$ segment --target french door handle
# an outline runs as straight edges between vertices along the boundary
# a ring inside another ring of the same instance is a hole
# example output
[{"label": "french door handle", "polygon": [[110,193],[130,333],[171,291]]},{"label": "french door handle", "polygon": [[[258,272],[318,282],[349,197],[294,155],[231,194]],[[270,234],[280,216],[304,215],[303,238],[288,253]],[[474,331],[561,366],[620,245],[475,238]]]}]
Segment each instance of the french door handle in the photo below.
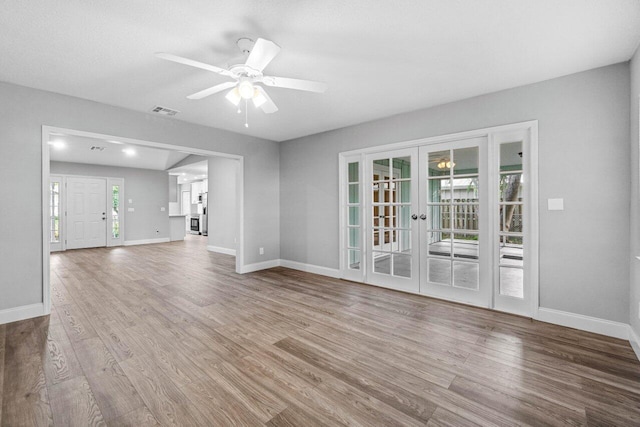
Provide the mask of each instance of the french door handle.
[{"label": "french door handle", "polygon": [[420,219],[422,220],[426,220],[427,217],[426,214],[425,215],[424,213],[420,215]]},{"label": "french door handle", "polygon": [[411,217],[413,220],[417,220],[418,219],[418,215],[416,214],[412,214]]}]

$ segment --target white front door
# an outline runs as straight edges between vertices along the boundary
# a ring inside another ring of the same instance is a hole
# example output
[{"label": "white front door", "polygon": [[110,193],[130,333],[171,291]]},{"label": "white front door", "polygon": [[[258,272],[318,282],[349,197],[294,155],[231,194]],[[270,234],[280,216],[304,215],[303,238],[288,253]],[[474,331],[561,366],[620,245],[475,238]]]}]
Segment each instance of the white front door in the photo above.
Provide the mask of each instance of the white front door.
[{"label": "white front door", "polygon": [[102,247],[106,246],[106,227],[107,221],[106,198],[106,178],[74,178],[67,179],[67,249]]}]

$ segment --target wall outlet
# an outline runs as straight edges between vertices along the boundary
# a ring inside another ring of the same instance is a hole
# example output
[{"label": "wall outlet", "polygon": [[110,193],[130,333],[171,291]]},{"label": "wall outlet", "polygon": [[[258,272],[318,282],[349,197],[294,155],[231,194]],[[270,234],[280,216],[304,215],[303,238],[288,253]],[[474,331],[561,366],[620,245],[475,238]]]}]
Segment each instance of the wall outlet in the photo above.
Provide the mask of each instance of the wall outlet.
[{"label": "wall outlet", "polygon": [[133,203],[133,199],[128,199],[128,203],[130,204]]},{"label": "wall outlet", "polygon": [[264,255],[264,248],[262,247],[259,248],[259,253],[260,255]]},{"label": "wall outlet", "polygon": [[160,211],[164,212],[165,211],[165,207],[164,206],[160,208]]},{"label": "wall outlet", "polygon": [[129,212],[134,212],[134,208],[132,207],[130,207],[126,210]]}]

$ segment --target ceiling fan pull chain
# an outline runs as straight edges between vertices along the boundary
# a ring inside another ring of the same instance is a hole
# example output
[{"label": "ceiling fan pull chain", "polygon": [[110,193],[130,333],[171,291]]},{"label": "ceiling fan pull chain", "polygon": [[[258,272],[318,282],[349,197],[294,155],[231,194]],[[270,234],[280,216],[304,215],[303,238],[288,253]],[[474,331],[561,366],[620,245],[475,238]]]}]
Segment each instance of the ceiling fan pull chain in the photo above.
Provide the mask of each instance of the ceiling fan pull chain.
[{"label": "ceiling fan pull chain", "polygon": [[245,128],[247,128],[249,127],[248,122],[248,107],[247,105],[248,101],[249,100],[245,99]]}]

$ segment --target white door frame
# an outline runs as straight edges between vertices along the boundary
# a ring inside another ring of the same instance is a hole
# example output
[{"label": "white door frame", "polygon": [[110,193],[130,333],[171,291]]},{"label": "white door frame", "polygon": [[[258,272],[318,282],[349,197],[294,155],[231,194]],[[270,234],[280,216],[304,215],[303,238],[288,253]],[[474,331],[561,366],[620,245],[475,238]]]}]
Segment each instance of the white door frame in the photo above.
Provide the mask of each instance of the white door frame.
[{"label": "white door frame", "polygon": [[236,272],[240,274],[244,265],[244,156],[230,154],[208,150],[177,145],[149,141],[64,128],[52,126],[43,125],[41,136],[42,164],[41,185],[42,218],[41,231],[43,244],[42,249],[42,264],[43,268],[42,287],[44,310],[44,315],[50,314],[51,308],[50,263],[50,241],[48,237],[49,219],[49,206],[48,202],[49,194],[50,157],[48,140],[51,133],[70,135],[108,140],[117,140],[127,144],[179,151],[184,153],[210,157],[211,156],[228,158],[238,160],[238,166],[236,174],[237,234],[236,263]]},{"label": "white door frame", "polygon": [[[347,177],[347,163],[359,160],[362,169],[366,162],[366,155],[374,153],[395,150],[399,149],[479,137],[487,137],[491,146],[493,141],[501,135],[516,132],[524,132],[528,138],[528,147],[529,151],[528,160],[529,181],[528,186],[529,205],[526,209],[527,217],[530,218],[529,227],[530,249],[528,254],[530,261],[526,279],[530,285],[530,316],[536,320],[539,316],[539,237],[538,192],[538,120],[534,120],[498,126],[485,128],[438,136],[381,145],[343,152],[338,154],[339,166],[339,198],[341,202],[339,220],[340,278],[361,282],[367,282],[365,265],[359,270],[350,270],[347,265],[346,258],[346,223],[347,219],[343,212],[346,199],[345,184]],[[368,254],[361,243],[362,252],[361,259],[366,261]],[[364,241],[364,233],[360,234]],[[495,307],[493,300],[491,307]],[[361,183],[361,189],[365,188]]]}]

